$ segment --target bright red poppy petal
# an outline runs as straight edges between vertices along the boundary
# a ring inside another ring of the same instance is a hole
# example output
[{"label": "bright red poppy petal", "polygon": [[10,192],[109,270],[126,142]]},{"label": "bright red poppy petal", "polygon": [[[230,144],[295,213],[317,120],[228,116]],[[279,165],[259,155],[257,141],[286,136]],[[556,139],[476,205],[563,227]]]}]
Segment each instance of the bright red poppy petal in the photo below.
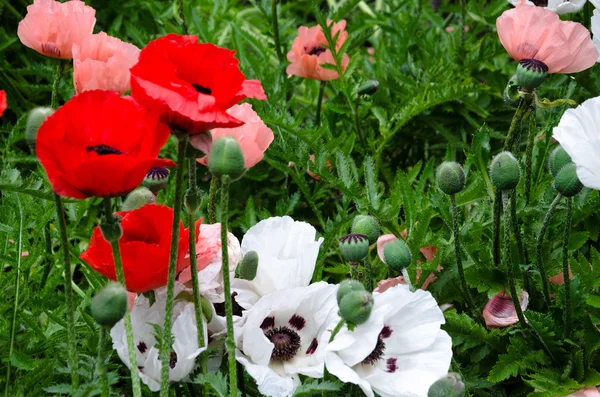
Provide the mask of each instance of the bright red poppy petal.
[{"label": "bright red poppy petal", "polygon": [[106,241],[102,235],[99,227],[95,227],[92,234],[88,248],[80,256],[81,259],[94,269],[94,270],[112,280],[116,280],[116,276],[111,248],[110,244]]},{"label": "bright red poppy petal", "polygon": [[123,260],[124,272],[128,291],[136,292],[144,292],[161,287],[167,284],[168,260],[168,246],[167,250],[158,245],[152,245],[137,241],[132,241],[121,245],[121,251]]},{"label": "bright red poppy petal", "polygon": [[5,91],[1,90],[0,91],[0,117],[2,117],[3,113],[7,108],[7,97]]}]

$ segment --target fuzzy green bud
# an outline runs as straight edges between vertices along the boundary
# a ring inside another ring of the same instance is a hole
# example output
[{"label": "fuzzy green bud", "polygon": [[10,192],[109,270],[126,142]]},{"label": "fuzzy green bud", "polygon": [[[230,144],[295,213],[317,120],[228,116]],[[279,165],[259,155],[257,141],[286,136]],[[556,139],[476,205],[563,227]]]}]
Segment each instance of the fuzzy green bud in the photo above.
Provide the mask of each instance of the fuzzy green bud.
[{"label": "fuzzy green bud", "polygon": [[191,212],[192,214],[196,214],[199,210],[202,204],[204,195],[202,189],[196,188],[192,190],[188,189],[185,194],[184,199],[184,204],[187,210]]},{"label": "fuzzy green bud", "polygon": [[461,165],[456,162],[444,162],[437,168],[436,175],[436,183],[442,192],[448,195],[453,195],[458,193],[464,189],[466,179],[464,171]]},{"label": "fuzzy green bud", "polygon": [[384,246],[384,258],[386,263],[392,270],[397,271],[401,271],[406,268],[411,264],[412,259],[412,255],[409,248],[403,240],[399,239],[391,241]]},{"label": "fuzzy green bud", "polygon": [[259,261],[259,257],[257,251],[248,251],[243,257],[241,262],[239,266],[239,270],[240,278],[246,280],[252,280],[256,277]]},{"label": "fuzzy green bud", "polygon": [[368,236],[369,244],[372,244],[376,242],[381,233],[380,227],[379,223],[375,217],[368,215],[357,215],[352,222],[351,231],[354,234],[360,234]]},{"label": "fuzzy green bud", "polygon": [[462,380],[460,375],[456,373],[449,373],[448,375],[440,379],[431,385],[428,392],[428,397],[463,397],[465,394],[465,386]]},{"label": "fuzzy green bud", "polygon": [[54,113],[54,109],[45,107],[39,107],[31,110],[27,118],[25,136],[27,142],[32,151],[35,152],[35,148],[37,135],[39,129],[48,117]]},{"label": "fuzzy green bud", "polygon": [[155,194],[156,194],[163,189],[168,185],[169,171],[166,167],[153,167],[147,174],[141,185],[151,190]]},{"label": "fuzzy green bud", "polygon": [[361,325],[368,321],[373,307],[373,298],[371,293],[363,290],[364,291],[353,291],[346,294],[341,300],[339,304],[340,311],[340,315],[347,323],[355,325]]},{"label": "fuzzy green bud", "polygon": [[201,296],[200,298],[201,308],[203,315],[208,323],[212,322],[213,314],[213,308],[212,303],[205,298],[205,297]]},{"label": "fuzzy green bud", "polygon": [[111,215],[114,219],[112,223],[109,223],[105,217],[102,217],[100,224],[100,229],[102,234],[106,241],[110,243],[114,242],[118,242],[122,236],[123,232],[121,225],[121,218],[117,216]]},{"label": "fuzzy green bud", "polygon": [[576,195],[582,190],[583,186],[578,177],[576,171],[576,166],[574,163],[570,163],[561,168],[561,169],[556,176],[554,183],[556,190],[566,197],[571,197]]},{"label": "fuzzy green bud", "polygon": [[492,182],[496,188],[502,191],[514,189],[518,184],[520,179],[520,168],[517,160],[511,152],[506,151],[500,153],[493,159],[490,171],[490,175]]},{"label": "fuzzy green bud", "polygon": [[357,95],[360,96],[364,95],[371,96],[375,94],[378,90],[379,86],[379,81],[372,79],[373,80],[368,80],[364,83],[359,86],[356,91]]},{"label": "fuzzy green bud", "polygon": [[137,188],[128,194],[121,206],[122,211],[129,211],[134,210],[148,204],[156,203],[156,197],[154,193],[147,188],[142,186]]},{"label": "fuzzy green bud", "polygon": [[243,153],[239,144],[236,139],[230,136],[225,136],[218,139],[214,142],[208,158],[208,164],[210,172],[214,175],[220,178],[226,176],[232,179],[230,180],[235,180],[241,177],[245,170]]},{"label": "fuzzy green bud", "polygon": [[506,86],[503,94],[503,98],[506,104],[512,108],[516,108],[521,98],[519,91],[519,85],[516,73],[511,78],[508,82]]},{"label": "fuzzy green bud", "polygon": [[565,151],[563,147],[559,145],[550,153],[548,161],[548,166],[551,173],[553,177],[556,177],[560,170],[566,165],[573,162],[570,155]]},{"label": "fuzzy green bud", "polygon": [[342,255],[347,261],[355,263],[359,262],[367,256],[369,247],[369,240],[367,236],[362,234],[349,234],[339,239],[339,248]]},{"label": "fuzzy green bud", "polygon": [[337,299],[338,305],[340,304],[342,299],[348,294],[352,292],[359,291],[366,291],[362,283],[356,280],[343,280],[339,285],[337,293]]},{"label": "fuzzy green bud", "polygon": [[517,78],[522,89],[528,91],[532,91],[541,85],[547,76],[549,67],[542,62],[534,59],[522,59],[517,67]]},{"label": "fuzzy green bud", "polygon": [[102,326],[112,327],[124,316],[128,307],[128,301],[127,292],[121,284],[115,282],[111,282],[102,289],[92,300],[90,308],[92,316],[97,323]]}]

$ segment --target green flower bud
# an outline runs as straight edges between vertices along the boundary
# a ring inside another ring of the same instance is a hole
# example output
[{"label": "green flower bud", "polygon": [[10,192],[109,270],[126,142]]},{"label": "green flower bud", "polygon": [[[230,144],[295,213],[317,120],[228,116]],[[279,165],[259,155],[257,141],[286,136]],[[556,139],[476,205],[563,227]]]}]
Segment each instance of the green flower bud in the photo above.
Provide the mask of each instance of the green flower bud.
[{"label": "green flower bud", "polygon": [[189,188],[186,192],[184,198],[184,204],[187,210],[194,214],[198,212],[202,204],[203,200],[203,192],[200,188],[195,188],[192,192]]},{"label": "green flower bud", "polygon": [[91,306],[91,312],[92,316],[97,323],[102,326],[112,327],[124,316],[128,307],[128,301],[127,292],[121,284],[114,282],[112,282],[107,285],[92,299]]},{"label": "green flower bud", "polygon": [[502,191],[514,189],[518,185],[520,178],[520,168],[517,160],[512,153],[505,151],[497,155],[492,162],[490,172],[491,180],[495,187]]},{"label": "green flower bud", "polygon": [[463,190],[466,180],[464,171],[461,165],[456,162],[444,162],[437,168],[436,175],[436,183],[442,192],[448,195],[453,195],[458,193]]},{"label": "green flower bud", "polygon": [[340,304],[342,299],[348,294],[352,292],[359,291],[366,291],[362,283],[356,280],[343,280],[339,285],[337,293],[337,299],[338,305]]},{"label": "green flower bud", "polygon": [[503,94],[503,98],[506,104],[512,108],[516,108],[521,98],[519,91],[519,85],[516,73],[511,78],[508,82],[506,86]]},{"label": "green flower bud", "polygon": [[245,170],[243,153],[239,144],[236,139],[230,136],[225,136],[218,139],[214,142],[208,158],[208,164],[210,172],[214,175],[218,177],[228,176],[231,180],[235,180],[241,177]]},{"label": "green flower bud", "polygon": [[36,139],[37,135],[39,129],[43,123],[48,117],[54,113],[54,109],[45,107],[38,107],[31,110],[27,118],[25,136],[27,142],[32,151],[35,152]]},{"label": "green flower bud", "polygon": [[150,169],[141,185],[151,190],[155,195],[161,190],[165,188],[168,184],[169,170],[164,167],[154,167]]},{"label": "green flower bud", "polygon": [[386,263],[392,270],[396,271],[400,271],[408,267],[411,263],[412,259],[412,255],[409,248],[403,240],[399,239],[391,241],[384,246],[384,258]]},{"label": "green flower bud", "polygon": [[44,330],[48,325],[48,316],[45,312],[41,312],[39,316],[38,317],[38,322],[40,327]]},{"label": "green flower bud", "polygon": [[346,294],[341,300],[339,304],[340,311],[340,315],[347,323],[354,325],[361,325],[368,321],[373,307],[373,300],[371,292],[364,291],[353,291]]},{"label": "green flower bud", "polygon": [[156,203],[156,197],[154,193],[147,188],[142,186],[137,188],[128,194],[121,206],[122,211],[129,211],[134,210],[143,206],[147,204]]},{"label": "green flower bud", "polygon": [[548,73],[548,66],[542,62],[534,59],[522,59],[517,67],[517,78],[522,89],[528,91],[532,91],[542,84]]},{"label": "green flower bud", "polygon": [[205,297],[201,296],[200,298],[201,308],[203,315],[208,323],[212,322],[213,314],[213,308],[212,303],[205,298]]},{"label": "green flower bud", "polygon": [[100,229],[102,234],[106,241],[110,243],[114,242],[118,242],[121,237],[123,233],[121,225],[121,218],[117,216],[111,215],[115,218],[112,224],[108,223],[105,217],[102,217],[100,225]]},{"label": "green flower bud", "polygon": [[372,79],[373,80],[368,80],[357,88],[356,92],[358,96],[364,95],[368,95],[369,96],[373,95],[378,91],[379,85],[379,81]]},{"label": "green flower bud", "polygon": [[368,236],[369,244],[372,244],[376,242],[381,233],[380,227],[377,219],[372,216],[368,215],[357,215],[352,222],[351,231],[354,234],[360,234]]},{"label": "green flower bud", "polygon": [[561,168],[561,169],[556,176],[554,183],[556,190],[566,197],[571,197],[576,195],[582,190],[583,186],[578,177],[576,171],[576,166],[574,163],[570,163]]},{"label": "green flower bud", "polygon": [[239,266],[239,270],[240,278],[246,280],[253,280],[256,276],[258,266],[259,262],[259,257],[257,251],[248,251],[243,257],[241,262]]},{"label": "green flower bud", "polygon": [[339,248],[344,259],[350,262],[359,262],[367,256],[369,247],[369,241],[367,236],[362,234],[349,234],[339,239]]},{"label": "green flower bud", "polygon": [[428,392],[428,397],[463,397],[465,394],[465,386],[462,380],[460,375],[456,373],[449,373],[448,375],[440,379],[431,385]]},{"label": "green flower bud", "polygon": [[549,170],[553,177],[556,177],[560,170],[566,165],[573,162],[568,153],[559,145],[550,153],[548,163]]}]

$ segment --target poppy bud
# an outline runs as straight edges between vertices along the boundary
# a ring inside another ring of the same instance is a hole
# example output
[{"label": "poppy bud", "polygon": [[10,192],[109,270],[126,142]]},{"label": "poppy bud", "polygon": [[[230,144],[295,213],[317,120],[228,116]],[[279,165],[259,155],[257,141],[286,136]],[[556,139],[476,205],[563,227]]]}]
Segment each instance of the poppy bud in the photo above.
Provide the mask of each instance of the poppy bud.
[{"label": "poppy bud", "polygon": [[341,300],[339,304],[340,311],[340,315],[347,323],[354,325],[361,325],[368,321],[373,307],[373,300],[371,292],[364,291],[353,291],[346,294]]},{"label": "poppy bud", "polygon": [[361,85],[357,88],[356,92],[358,96],[366,95],[369,96],[373,95],[378,91],[379,85],[379,81],[373,79],[367,81]]},{"label": "poppy bud", "polygon": [[213,314],[213,308],[212,303],[205,298],[205,297],[201,296],[200,298],[201,308],[203,315],[208,323],[212,322]]},{"label": "poppy bud", "polygon": [[239,266],[239,270],[240,278],[246,280],[253,280],[256,276],[258,266],[259,262],[259,257],[257,251],[248,251],[243,257],[241,262]]},{"label": "poppy bud", "polygon": [[462,191],[465,185],[466,179],[464,171],[461,165],[456,162],[444,162],[437,168],[436,177],[436,183],[442,192],[448,195],[453,195]]},{"label": "poppy bud", "polygon": [[409,248],[405,242],[401,239],[397,239],[389,242],[384,247],[384,258],[386,263],[392,270],[397,271],[401,271],[406,268],[411,264],[412,259],[412,255]]},{"label": "poppy bud", "polygon": [[449,373],[448,375],[440,379],[431,385],[428,392],[428,397],[463,397],[465,393],[465,386],[462,380],[460,375],[456,373]]},{"label": "poppy bud", "polygon": [[230,136],[225,136],[218,139],[214,142],[208,158],[208,164],[210,172],[217,177],[227,176],[233,180],[235,180],[242,176],[245,170],[243,153],[239,144],[236,139]]},{"label": "poppy bud", "polygon": [[28,144],[32,151],[35,152],[35,147],[37,135],[39,129],[43,123],[48,117],[54,113],[54,109],[45,107],[38,107],[31,110],[28,116],[26,126],[25,137]]},{"label": "poppy bud", "polygon": [[48,323],[48,316],[45,312],[41,312],[39,316],[38,315],[38,320],[39,326],[43,329],[45,329],[47,327]]},{"label": "poppy bud", "polygon": [[342,299],[348,294],[352,292],[359,291],[366,291],[362,283],[356,280],[343,280],[339,285],[337,293],[337,299],[338,305],[340,304]]},{"label": "poppy bud", "polygon": [[129,193],[124,201],[121,206],[122,211],[128,211],[136,209],[141,207],[144,205],[154,203],[156,202],[156,196],[148,188],[144,187],[139,187]]},{"label": "poppy bud", "polygon": [[542,62],[534,59],[522,59],[517,67],[517,77],[519,84],[523,90],[532,91],[542,84],[548,73],[548,66]]},{"label": "poppy bud", "polygon": [[360,234],[368,236],[369,244],[372,244],[376,242],[381,233],[380,227],[378,222],[376,218],[372,216],[368,215],[357,215],[352,222],[351,231],[354,234]]},{"label": "poppy bud", "polygon": [[169,171],[166,167],[153,167],[147,174],[141,185],[151,190],[155,194],[166,187],[168,183]]},{"label": "poppy bud", "polygon": [[570,163],[561,168],[561,169],[556,176],[554,183],[556,190],[560,192],[563,196],[567,197],[571,197],[576,195],[582,190],[583,186],[578,177],[576,171],[576,166],[574,163]]},{"label": "poppy bud", "polygon": [[111,282],[102,289],[92,300],[90,308],[92,316],[97,323],[102,326],[112,327],[125,315],[128,305],[128,299],[126,289],[120,284],[115,282]]},{"label": "poppy bud", "polygon": [[512,108],[516,108],[521,98],[519,91],[519,85],[516,73],[511,78],[508,82],[506,86],[503,94],[503,98],[506,104]]},{"label": "poppy bud", "polygon": [[121,218],[116,216],[112,215],[114,219],[112,223],[108,223],[105,217],[102,218],[99,226],[101,233],[105,240],[110,243],[119,241],[123,234],[123,231],[121,225]]},{"label": "poppy bud", "polygon": [[339,248],[344,259],[350,262],[359,262],[367,256],[369,247],[369,240],[367,236],[362,234],[349,234],[339,239]]},{"label": "poppy bud", "polygon": [[203,200],[203,190],[196,188],[193,190],[187,190],[184,199],[185,208],[193,214],[196,214],[200,208],[202,204]]},{"label": "poppy bud", "polygon": [[559,145],[550,153],[548,162],[548,166],[551,173],[553,177],[556,177],[560,170],[566,165],[573,162],[568,153]]},{"label": "poppy bud", "polygon": [[495,187],[502,191],[514,189],[518,185],[520,178],[520,168],[517,160],[512,153],[506,151],[500,153],[493,159],[490,172],[491,180]]}]

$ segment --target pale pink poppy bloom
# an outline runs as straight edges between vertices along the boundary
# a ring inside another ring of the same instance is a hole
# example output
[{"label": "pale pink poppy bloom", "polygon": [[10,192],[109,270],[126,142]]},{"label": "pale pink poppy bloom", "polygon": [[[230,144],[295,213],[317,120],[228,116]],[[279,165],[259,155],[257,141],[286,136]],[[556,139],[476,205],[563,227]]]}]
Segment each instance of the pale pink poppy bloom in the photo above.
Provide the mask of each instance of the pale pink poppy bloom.
[{"label": "pale pink poppy bloom", "polygon": [[244,164],[245,168],[251,168],[263,159],[264,153],[274,139],[274,135],[271,129],[267,127],[249,103],[242,103],[231,107],[226,112],[237,119],[242,121],[246,124],[233,128],[215,128],[210,131],[210,137],[206,134],[197,134],[190,137],[191,144],[196,148],[207,154],[206,156],[197,160],[202,164],[207,165],[208,159],[213,142],[222,137],[227,136],[231,136],[235,138],[240,145],[244,158]]},{"label": "pale pink poppy bloom", "polygon": [[[519,321],[512,299],[505,291],[500,291],[491,299],[487,303],[483,311],[483,316],[488,329],[506,327],[515,324]],[[521,293],[520,304],[522,311],[527,309],[529,296],[527,292],[523,290]]]},{"label": "pale pink poppy bloom", "polygon": [[29,252],[27,251],[23,251],[21,254],[22,257],[27,257],[29,256]]},{"label": "pale pink poppy bloom", "polygon": [[73,79],[76,93],[80,93],[85,91],[98,89],[118,92],[122,94],[130,90],[130,68],[137,63],[140,51],[135,45],[124,42],[102,32],[98,34],[89,35],[79,44],[75,44],[72,49],[74,65]]},{"label": "pale pink poppy bloom", "polygon": [[544,8],[528,5],[523,0],[519,0],[516,8],[505,11],[497,20],[496,24],[500,40],[505,49],[516,61],[527,60],[533,60],[544,64],[538,66],[542,69],[547,66],[547,73],[576,73],[592,67],[598,59],[598,53],[591,38],[590,32],[581,24],[569,21],[561,21],[558,15]]},{"label": "pale pink poppy bloom", "polygon": [[[286,71],[289,76],[295,75],[309,79],[325,81],[336,79],[340,77],[337,71],[322,67],[323,64],[335,65],[335,61],[330,49],[326,48],[328,44],[320,24],[309,28],[304,26],[298,27],[298,35],[294,40],[291,51],[287,55],[287,59],[291,62]],[[329,20],[326,25],[331,28],[331,32],[333,39],[339,33],[336,43],[336,52],[340,49],[347,38],[348,34],[345,30],[346,24],[345,20],[335,23]],[[342,70],[345,70],[349,62],[348,54],[344,54],[342,58]]]},{"label": "pale pink poppy bloom", "polygon": [[19,23],[17,34],[24,45],[44,55],[61,59],[72,59],[72,46],[81,43],[84,38],[92,33],[96,21],[95,16],[95,10],[80,0],[73,0],[62,3],[54,0],[34,0],[34,4],[27,7],[27,16]]},{"label": "pale pink poppy bloom", "polygon": [[[563,285],[564,283],[564,272],[559,272],[559,273],[552,277],[548,278],[548,281],[553,284],[559,285]],[[569,265],[569,278],[573,280],[573,274]]]},{"label": "pale pink poppy bloom", "polygon": [[583,388],[574,393],[570,394],[565,397],[600,397],[600,388],[591,386],[587,386]]}]

